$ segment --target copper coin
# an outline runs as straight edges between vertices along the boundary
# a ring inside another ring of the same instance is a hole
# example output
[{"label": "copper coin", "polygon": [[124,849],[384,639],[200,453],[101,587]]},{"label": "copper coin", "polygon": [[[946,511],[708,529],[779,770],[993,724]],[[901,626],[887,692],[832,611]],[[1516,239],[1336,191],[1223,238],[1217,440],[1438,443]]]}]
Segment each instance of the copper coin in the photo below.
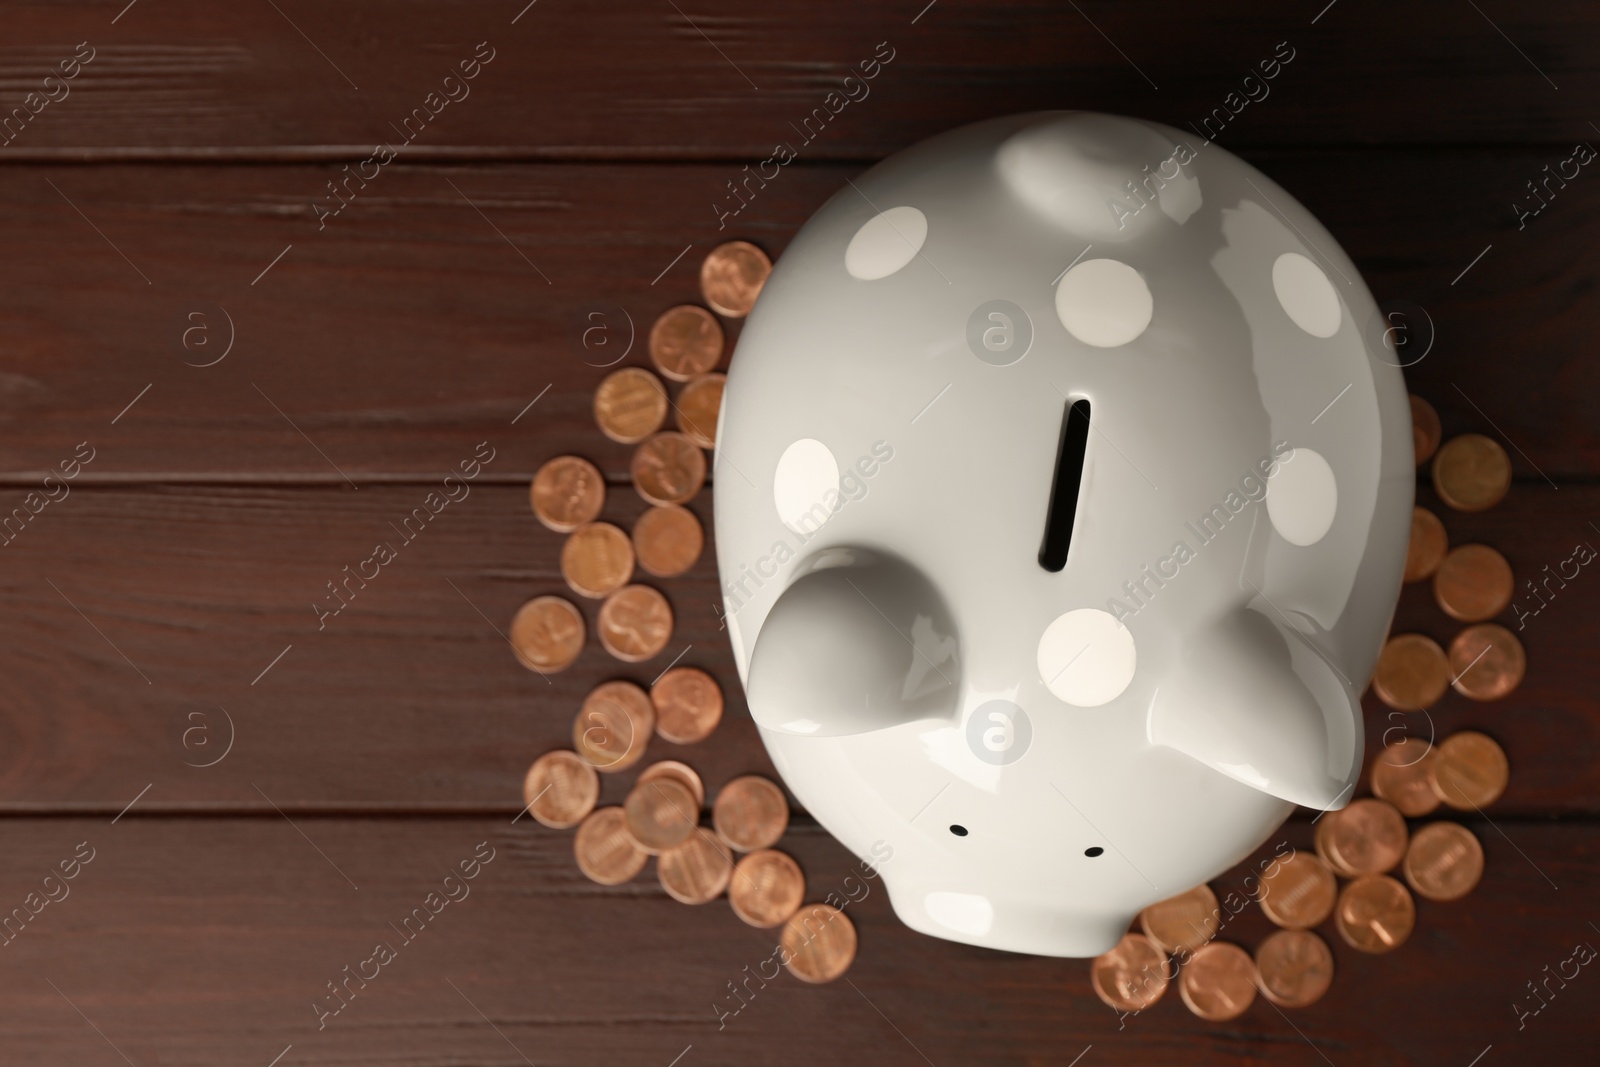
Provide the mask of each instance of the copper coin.
[{"label": "copper coin", "polygon": [[657,431],[664,421],[669,403],[666,388],[653,374],[643,368],[627,367],[615,371],[602,380],[594,395],[594,414],[600,429],[611,439],[624,444],[635,444]]},{"label": "copper coin", "polygon": [[1520,641],[1507,628],[1491,623],[1481,623],[1464,629],[1451,643],[1449,656],[1454,688],[1463,695],[1473,700],[1486,701],[1501,699],[1515,689],[1523,679],[1526,667],[1525,653]]},{"label": "copper coin", "polygon": [[827,904],[814,903],[804,906],[787,920],[780,935],[783,963],[794,976],[810,983],[825,983],[836,979],[847,970],[855,957],[857,949],[857,935],[852,923],[839,909]]},{"label": "copper coin", "polygon": [[1480,810],[1490,805],[1504,792],[1509,780],[1509,764],[1503,749],[1489,737],[1476,731],[1460,731],[1445,739],[1437,748],[1437,757],[1432,767],[1430,782],[1435,792],[1444,803],[1459,810]]},{"label": "copper coin", "polygon": [[1092,960],[1090,975],[1092,987],[1101,1000],[1118,1012],[1140,1011],[1159,1000],[1165,992],[1169,981],[1167,956],[1147,937],[1138,933],[1126,933],[1114,948]]},{"label": "copper coin", "polygon": [[1371,770],[1371,786],[1375,795],[1391,804],[1404,816],[1416,817],[1428,814],[1437,808],[1439,800],[1430,783],[1433,763],[1436,757],[1435,750],[1428,741],[1407,737],[1385,747],[1374,759]]},{"label": "copper coin", "polygon": [[530,503],[535,516],[547,527],[558,532],[567,533],[596,518],[602,509],[605,498],[605,483],[600,471],[590,462],[580,457],[567,455],[553,458],[540,467],[530,485]]},{"label": "copper coin", "polygon": [[1211,942],[1198,950],[1184,965],[1179,976],[1179,992],[1184,1003],[1194,1014],[1209,1021],[1226,1021],[1242,1015],[1254,1000],[1257,989],[1257,974],[1255,962],[1245,950],[1234,944],[1226,942]]},{"label": "copper coin", "polygon": [[732,318],[744,317],[750,312],[772,269],[771,261],[760,248],[746,241],[732,241],[720,245],[711,251],[702,264],[700,275],[701,290],[706,302],[720,314]]},{"label": "copper coin", "polygon": [[580,595],[593,598],[604,598],[625,585],[633,573],[634,555],[631,541],[621,529],[607,522],[589,522],[570,533],[563,546],[561,557],[561,569],[569,587]]},{"label": "copper coin", "polygon": [[603,885],[617,885],[631,880],[647,862],[648,854],[639,848],[626,828],[624,810],[617,805],[596,809],[580,825],[575,836],[574,851],[578,867],[590,880]]},{"label": "copper coin", "polygon": [[578,824],[594,807],[599,795],[599,780],[593,768],[571,750],[555,750],[545,754],[533,763],[525,776],[524,795],[526,809],[542,824],[551,828],[564,829]]},{"label": "copper coin", "polygon": [[1372,680],[1373,691],[1386,704],[1401,711],[1414,711],[1429,707],[1440,699],[1449,687],[1451,675],[1449,660],[1436,642],[1422,634],[1408,633],[1391,637],[1381,651]]},{"label": "copper coin", "polygon": [[693,498],[704,484],[706,473],[705,453],[689,438],[681,433],[666,431],[654,435],[636,448],[631,464],[631,474],[636,490],[647,502],[658,505],[682,504]]},{"label": "copper coin", "polygon": [[699,811],[689,787],[674,778],[659,776],[651,780],[638,782],[629,793],[623,804],[627,829],[639,846],[652,855],[686,842],[697,826]]},{"label": "copper coin", "polygon": [[1435,573],[1444,557],[1448,547],[1448,538],[1443,524],[1433,512],[1421,507],[1414,507],[1408,549],[1403,578],[1407,583],[1419,581]]},{"label": "copper coin", "polygon": [[710,449],[714,446],[726,378],[718,372],[699,376],[688,383],[679,394],[676,410],[677,425],[682,432],[701,448]]},{"label": "copper coin", "polygon": [[720,837],[735,850],[747,852],[768,848],[779,840],[787,828],[789,813],[787,802],[781,790],[767,779],[754,775],[747,775],[733,780],[724,785],[717,798],[713,810],[713,826]]},{"label": "copper coin", "polygon": [[589,693],[574,721],[574,739],[576,751],[596,769],[609,772],[619,771],[633,765],[642,757],[654,727],[654,710],[647,694],[638,686],[630,682],[617,680],[603,683]]},{"label": "copper coin", "polygon": [[784,853],[769,849],[753,852],[742,858],[734,869],[728,889],[730,904],[741,920],[755,927],[766,928],[777,926],[792,916],[802,903],[805,889],[804,875],[796,862]]},{"label": "copper coin", "polygon": [[636,780],[638,784],[660,777],[670,777],[688,787],[694,798],[696,812],[703,808],[705,800],[705,790],[700,776],[687,764],[673,760],[662,760],[651,764],[640,772]]},{"label": "copper coin", "polygon": [[1455,548],[1444,557],[1434,576],[1434,592],[1440,607],[1452,617],[1465,622],[1477,622],[1489,619],[1503,611],[1512,599],[1514,583],[1511,569],[1505,558],[1493,548],[1479,544],[1467,544]]},{"label": "copper coin", "polygon": [[583,617],[576,607],[566,600],[555,596],[541,596],[528,601],[518,610],[511,623],[509,639],[519,660],[525,667],[543,673],[556,673],[571,665],[583,649],[586,629]]},{"label": "copper coin", "polygon": [[724,345],[724,335],[720,323],[705,309],[692,305],[680,305],[663,312],[653,324],[649,337],[649,348],[651,359],[661,374],[670,379],[682,382],[712,370],[721,359]]},{"label": "copper coin", "polygon": [[1434,486],[1440,497],[1450,506],[1461,511],[1474,512],[1488,509],[1501,501],[1509,489],[1512,473],[1510,461],[1504,449],[1492,439],[1478,434],[1465,434],[1452,439],[1441,447],[1434,458],[1432,470]]},{"label": "copper coin", "polygon": [[1208,885],[1203,884],[1186,892],[1148,906],[1139,915],[1140,928],[1156,947],[1166,953],[1187,955],[1212,939],[1219,928],[1221,914],[1216,896]]},{"label": "copper coin", "polygon": [[1413,837],[1403,865],[1405,879],[1419,896],[1436,901],[1453,901],[1465,896],[1476,886],[1484,870],[1484,854],[1480,843],[1471,831],[1453,822],[1435,821],[1421,828]]},{"label": "copper coin", "polygon": [[1337,894],[1337,885],[1333,872],[1317,855],[1297,850],[1287,857],[1277,862],[1270,875],[1263,877],[1259,898],[1261,909],[1271,922],[1286,929],[1303,929],[1319,925],[1331,913]]},{"label": "copper coin", "polygon": [[704,534],[698,519],[687,509],[675,505],[663,507],[654,506],[643,513],[635,523],[632,535],[634,549],[639,566],[651,575],[664,578],[678,576],[690,569],[699,558],[704,546]]},{"label": "copper coin", "polygon": [[1356,876],[1387,872],[1397,866],[1405,854],[1408,838],[1408,831],[1403,817],[1392,805],[1380,799],[1363,798],[1354,801],[1341,811],[1328,832],[1326,848],[1342,870],[1353,872]]},{"label": "copper coin", "polygon": [[1420,466],[1433,456],[1438,447],[1442,437],[1442,431],[1438,415],[1433,407],[1425,400],[1413,394],[1410,398],[1416,465]]},{"label": "copper coin", "polygon": [[1257,948],[1255,957],[1261,992],[1272,1002],[1282,1007],[1297,1008],[1308,1006],[1322,997],[1330,986],[1333,977],[1334,963],[1332,952],[1320,936],[1308,930],[1279,930],[1270,936]]},{"label": "copper coin", "polygon": [[603,604],[600,610],[597,627],[602,646],[613,656],[626,662],[642,662],[658,654],[670,639],[673,626],[672,611],[663,595],[651,587],[639,585],[630,585],[616,591]]},{"label": "copper coin", "polygon": [[723,695],[715,680],[705,671],[692,667],[675,667],[664,673],[651,687],[650,694],[656,710],[656,731],[663,739],[676,744],[690,744],[703,740],[717,727],[723,712]]},{"label": "copper coin", "polygon": [[1341,811],[1331,810],[1323,813],[1315,822],[1314,845],[1316,854],[1331,871],[1340,877],[1349,878],[1357,877],[1355,872],[1345,867],[1340,859],[1330,850],[1330,841]]},{"label": "copper coin", "polygon": [[1413,930],[1415,921],[1415,904],[1405,886],[1388,875],[1372,874],[1356,879],[1344,888],[1335,911],[1335,924],[1342,938],[1352,947],[1363,952],[1377,954],[1388,952],[1402,945]]},{"label": "copper coin", "polygon": [[658,879],[666,892],[681,903],[695,905],[709,902],[728,888],[733,868],[731,853],[710,831],[696,828],[683,843],[663,851],[658,859]]}]

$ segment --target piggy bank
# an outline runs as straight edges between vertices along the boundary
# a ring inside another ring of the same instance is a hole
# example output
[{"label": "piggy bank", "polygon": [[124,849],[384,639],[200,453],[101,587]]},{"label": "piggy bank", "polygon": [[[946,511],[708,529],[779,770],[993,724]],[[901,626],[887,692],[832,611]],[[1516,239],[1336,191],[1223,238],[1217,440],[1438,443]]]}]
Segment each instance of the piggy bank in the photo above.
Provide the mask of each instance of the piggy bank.
[{"label": "piggy bank", "polygon": [[846,181],[792,239],[748,318],[729,371],[714,455],[716,546],[727,628],[750,710],[779,774],[817,820],[857,855],[877,863],[897,916],[917,931],[962,942],[1031,954],[1087,957],[1110,949],[1142,907],[1219,875],[1265,842],[1296,805],[1327,810],[1348,802],[1362,762],[1360,698],[1384,641],[1402,578],[1414,489],[1413,442],[1400,362],[1369,291],[1336,240],[1282,187],[1220,147],[1156,123],[1083,112],[1049,112],[991,120],[933,137]]}]

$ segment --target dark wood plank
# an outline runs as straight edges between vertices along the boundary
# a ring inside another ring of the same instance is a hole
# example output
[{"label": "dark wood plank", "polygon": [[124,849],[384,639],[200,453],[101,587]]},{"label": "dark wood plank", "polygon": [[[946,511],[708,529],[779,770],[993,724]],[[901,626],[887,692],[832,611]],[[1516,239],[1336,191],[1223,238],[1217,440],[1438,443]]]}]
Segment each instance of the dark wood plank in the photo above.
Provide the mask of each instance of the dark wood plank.
[{"label": "dark wood plank", "polygon": [[[876,2],[816,8],[776,5],[757,10],[725,0],[673,6],[639,1],[525,7],[515,0],[489,5],[460,0],[405,9],[403,20],[378,0],[332,5],[300,0],[219,9],[196,0],[138,6],[111,24],[124,2],[110,0],[90,6],[25,3],[10,7],[3,70],[8,110],[86,39],[96,51],[63,100],[44,107],[1,152],[21,158],[156,156],[259,158],[269,150],[333,148],[345,159],[395,135],[396,126],[486,41],[495,58],[415,136],[422,153],[615,158],[764,157],[816,108],[841,108],[806,153],[812,158],[872,158],[953,125],[1003,113],[1067,106],[1147,115],[1179,126],[1231,107],[1226,139],[1237,144],[1566,142],[1586,135],[1600,78],[1591,59],[1600,43],[1600,13],[1576,0],[1525,10],[1500,2],[1443,15],[1430,7],[1347,0],[1324,13],[1324,3],[1146,4],[1007,2]],[[842,82],[876,54],[894,57],[864,88]],[[1276,55],[1293,57],[1270,81],[1244,82]],[[860,98],[853,104],[824,104],[829,91],[845,88]]]},{"label": "dark wood plank", "polygon": [[[639,1064],[698,1063],[1066,1064],[1087,1047],[1095,1063],[1466,1064],[1492,1043],[1499,1063],[1585,1063],[1598,990],[1585,969],[1519,1031],[1513,1003],[1534,1004],[1525,983],[1542,980],[1596,933],[1573,908],[1600,889],[1600,862],[1592,827],[1472,822],[1487,854],[1487,874],[1473,895],[1452,904],[1419,903],[1417,933],[1390,956],[1362,957],[1323,928],[1337,958],[1334,986],[1318,1005],[1282,1014],[1260,1000],[1232,1024],[1206,1024],[1187,1013],[1174,990],[1141,1014],[1121,1020],[1090,992],[1087,961],[1005,955],[921,936],[893,919],[882,880],[861,880],[857,861],[815,828],[795,828],[783,842],[808,872],[810,899],[849,894],[861,951],[846,981],[810,988],[784,975],[762,987],[752,978],[738,1015],[729,985],[760,971],[774,937],[741,924],[722,901],[687,909],[664,896],[650,872],[611,890],[586,883],[571,863],[571,835],[498,818],[379,820],[336,818],[151,818],[135,810],[113,826],[104,818],[9,819],[1,901],[17,907],[84,841],[95,856],[6,946],[0,1031],[9,1064],[110,1063],[264,1065],[292,1045],[282,1064]],[[1231,915],[1220,936],[1253,949],[1270,930],[1257,908],[1232,895],[1268,855],[1309,845],[1310,826],[1298,821],[1214,887]],[[409,944],[394,929],[480,847],[492,856]],[[381,941],[396,954],[320,1031],[315,999],[337,1006],[326,985],[371,957]]]},{"label": "dark wood plank", "polygon": [[[229,487],[80,488],[45,509],[4,551],[0,588],[10,609],[0,622],[1,750],[0,810],[116,809],[153,781],[146,805],[170,808],[263,809],[269,800],[288,810],[516,810],[522,773],[540,751],[570,744],[570,727],[585,692],[610,676],[649,682],[676,656],[712,671],[728,695],[727,717],[713,739],[686,749],[655,741],[650,756],[685,758],[715,787],[736,774],[770,767],[742,699],[720,618],[710,549],[690,575],[660,583],[679,615],[675,638],[657,659],[634,667],[615,662],[593,640],[575,666],[546,682],[517,665],[498,634],[525,598],[565,590],[558,570],[562,537],[537,525],[522,486],[481,484],[405,545],[394,528],[431,491],[428,485],[305,488]],[[1522,688],[1503,702],[1479,705],[1451,693],[1428,716],[1397,717],[1368,697],[1368,745],[1408,732],[1422,737],[1478,727],[1503,741],[1514,767],[1511,787],[1496,811],[1600,814],[1600,768],[1589,756],[1600,739],[1589,696],[1600,687],[1593,651],[1600,580],[1589,568],[1522,629],[1530,670]],[[1504,506],[1474,517],[1438,509],[1456,543],[1479,540],[1502,548],[1520,579],[1567,559],[1579,539],[1600,544],[1589,517],[1600,513],[1600,489],[1517,486]],[[325,585],[368,556],[379,539],[399,546],[397,558],[321,631],[313,600],[335,605]],[[1447,644],[1459,628],[1436,608],[1425,585],[1406,588],[1395,627],[1421,630]],[[490,468],[521,482],[547,452],[540,438],[505,443]],[[627,528],[643,506],[630,487],[613,487],[605,514]],[[227,759],[208,771],[187,767],[212,759],[227,734],[222,708],[236,724],[238,741]],[[709,524],[711,499],[704,493],[692,506]],[[625,783],[607,781],[608,796],[620,796]],[[581,602],[592,626],[595,603]]]},{"label": "dark wood plank", "polygon": [[[710,208],[731,166],[514,166],[474,168],[393,165],[320,233],[310,205],[331,175],[328,168],[103,167],[18,169],[0,192],[0,219],[13,249],[0,264],[0,346],[8,356],[0,384],[0,470],[47,471],[87,439],[100,451],[88,474],[222,480],[252,477],[366,481],[386,474],[418,475],[453,464],[483,439],[538,438],[542,449],[588,451],[615,477],[624,477],[630,450],[601,440],[591,421],[591,393],[630,331],[636,338],[627,362],[642,362],[649,323],[670,304],[697,298],[696,263],[719,239],[748,236],[778,255],[798,227],[856,168],[792,167],[721,232]],[[1415,388],[1438,405],[1448,432],[1499,427],[1522,476],[1563,482],[1600,473],[1600,366],[1590,356],[1600,308],[1592,299],[1600,240],[1600,182],[1576,182],[1519,233],[1509,201],[1550,157],[1546,151],[1455,153],[1269,152],[1255,161],[1314,209],[1362,267],[1379,300],[1403,298],[1425,306],[1438,334],[1433,350],[1411,372]],[[607,312],[614,348],[586,350],[581,343],[589,312]],[[513,427],[513,419],[548,385],[551,391]],[[232,322],[235,347],[212,367],[228,335]],[[1456,285],[1451,283],[1491,242],[1494,246]]]}]

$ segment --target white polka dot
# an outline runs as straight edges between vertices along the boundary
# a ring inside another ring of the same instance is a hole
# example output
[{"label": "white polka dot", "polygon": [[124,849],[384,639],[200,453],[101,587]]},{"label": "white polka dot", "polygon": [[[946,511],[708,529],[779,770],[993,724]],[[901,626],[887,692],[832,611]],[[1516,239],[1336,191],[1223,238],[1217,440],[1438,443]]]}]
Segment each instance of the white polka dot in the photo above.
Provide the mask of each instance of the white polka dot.
[{"label": "white polka dot", "polygon": [[915,207],[898,206],[878,214],[861,226],[848,245],[844,263],[850,275],[861,280],[877,280],[893,274],[908,264],[921,249],[926,239],[928,228],[926,216]]},{"label": "white polka dot", "polygon": [[1279,255],[1272,268],[1273,286],[1280,305],[1294,323],[1312,336],[1330,338],[1338,331],[1341,318],[1340,304],[1336,291],[1321,268],[1303,255],[1291,252]]},{"label": "white polka dot", "polygon": [[1269,516],[1274,527],[1287,541],[1300,546],[1308,546],[1320,540],[1330,528],[1337,510],[1337,484],[1332,468],[1320,454],[1307,448],[1295,448],[1287,457],[1276,476],[1270,481],[1266,501]]},{"label": "white polka dot", "polygon": [[1132,680],[1136,664],[1136,650],[1132,633],[1112,615],[1099,609],[1083,608],[1067,612],[1054,620],[1041,636],[1037,652],[1038,669],[1049,690],[1061,700],[1078,707],[1093,707],[1105,704],[1120,695]]},{"label": "white polka dot", "polygon": [[1145,280],[1137,270],[1117,260],[1095,259],[1076,264],[1062,278],[1057,288],[1055,303],[1058,316],[1064,327],[1077,339],[1092,346],[1107,348],[1123,345],[1140,336],[1149,325],[1153,312],[1153,299]]},{"label": "white polka dot", "polygon": [[774,501],[778,515],[785,525],[795,532],[809,534],[820,528],[830,517],[839,499],[839,471],[835,458],[825,445],[813,439],[800,439],[788,446],[776,466],[773,485]]}]

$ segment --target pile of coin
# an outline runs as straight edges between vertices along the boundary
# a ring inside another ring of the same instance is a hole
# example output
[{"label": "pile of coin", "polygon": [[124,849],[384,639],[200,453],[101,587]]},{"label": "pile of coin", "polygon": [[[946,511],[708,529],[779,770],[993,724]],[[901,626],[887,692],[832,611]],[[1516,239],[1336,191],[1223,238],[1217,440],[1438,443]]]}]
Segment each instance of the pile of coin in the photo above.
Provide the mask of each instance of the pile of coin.
[{"label": "pile of coin", "polygon": [[[837,909],[825,904],[803,905],[806,878],[795,859],[773,847],[788,827],[789,809],[782,790],[762,776],[746,775],[724,784],[711,809],[710,826],[701,825],[707,792],[697,771],[679,760],[661,760],[642,767],[622,805],[599,807],[600,773],[616,774],[640,765],[652,736],[680,746],[704,741],[721,721],[724,697],[714,677],[697,667],[673,666],[648,688],[620,679],[604,682],[589,692],[572,725],[573,748],[548,752],[535,761],[523,781],[526,810],[548,828],[577,828],[573,851],[580,872],[601,885],[618,885],[634,879],[654,856],[658,881],[668,895],[685,904],[704,904],[726,893],[733,912],[752,927],[777,928],[790,973],[807,982],[829,982],[845,972],[857,951],[854,927]],[[657,374],[641,367],[620,367],[598,384],[593,405],[596,422],[608,439],[636,447],[629,469],[634,488],[650,506],[628,532],[600,519],[607,490],[597,466],[578,456],[557,456],[541,466],[530,488],[531,509],[545,527],[568,536],[561,555],[562,575],[573,594],[602,601],[597,626],[602,647],[621,662],[639,663],[660,653],[671,637],[672,609],[658,589],[632,582],[636,568],[659,580],[680,576],[697,562],[705,544],[701,524],[685,506],[705,485],[708,449],[715,447],[725,376],[713,370],[722,360],[726,340],[721,322],[700,305],[682,304],[660,314],[649,333],[649,354]],[[584,617],[569,600],[546,594],[525,603],[512,622],[511,641],[522,664],[547,675],[573,664],[585,643]],[[749,312],[772,267],[761,249],[740,240],[716,247],[701,265],[703,299],[720,315],[738,319]],[[674,400],[662,378],[681,385]],[[677,430],[662,429],[671,408]]]},{"label": "pile of coin", "polygon": [[[1369,785],[1373,794],[1315,819],[1315,854],[1296,851],[1272,860],[1254,897],[1277,930],[1250,954],[1239,946],[1213,941],[1223,912],[1206,884],[1144,909],[1138,927],[1091,965],[1091,984],[1104,1003],[1121,1012],[1140,1011],[1159,999],[1175,976],[1182,1001],[1197,1015],[1213,1022],[1233,1019],[1248,1009],[1258,991],[1278,1007],[1304,1007],[1318,1000],[1332,984],[1334,961],[1330,946],[1312,929],[1330,919],[1343,942],[1362,953],[1389,953],[1407,940],[1417,921],[1413,894],[1444,903],[1465,897],[1482,877],[1485,856],[1476,835],[1459,823],[1439,819],[1411,829],[1406,822],[1445,807],[1480,814],[1504,792],[1509,779],[1509,761],[1496,741],[1477,731],[1458,731],[1438,743],[1405,736],[1385,746],[1372,760]],[[1512,570],[1502,555],[1487,545],[1469,544],[1450,549],[1444,525],[1434,513],[1416,506],[1404,576],[1407,583],[1431,579],[1438,606],[1451,618],[1468,624],[1445,649],[1424,634],[1399,634],[1387,641],[1372,678],[1373,692],[1388,706],[1406,712],[1429,708],[1451,688],[1474,701],[1499,700],[1517,688],[1526,670],[1522,645],[1507,629],[1489,622],[1511,603]],[[1510,489],[1511,467],[1503,448],[1487,437],[1468,433],[1442,445],[1439,417],[1426,401],[1411,396],[1416,465],[1433,459],[1432,476],[1438,496],[1458,511],[1480,511],[1499,503]]]}]

